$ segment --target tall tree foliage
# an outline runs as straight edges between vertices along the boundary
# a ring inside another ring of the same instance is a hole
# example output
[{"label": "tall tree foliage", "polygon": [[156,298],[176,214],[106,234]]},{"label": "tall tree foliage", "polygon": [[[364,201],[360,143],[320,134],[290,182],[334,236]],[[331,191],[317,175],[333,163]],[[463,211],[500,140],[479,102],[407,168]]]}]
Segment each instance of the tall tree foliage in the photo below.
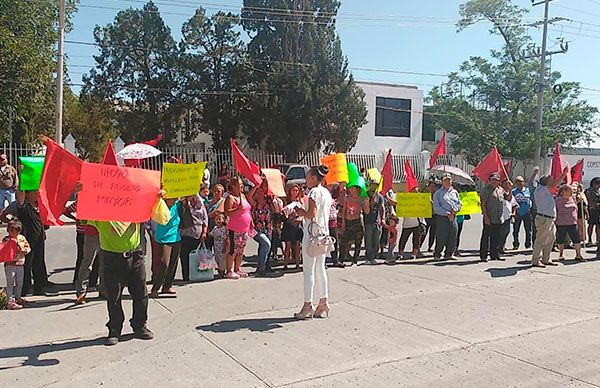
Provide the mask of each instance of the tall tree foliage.
[{"label": "tall tree foliage", "polygon": [[182,28],[183,39],[181,45],[184,53],[180,64],[183,86],[181,95],[190,118],[186,133],[188,138],[192,138],[199,131],[209,133],[216,148],[228,147],[230,138],[237,135],[242,125],[244,108],[246,103],[247,70],[244,66],[245,45],[242,40],[239,31],[240,23],[239,16],[230,13],[218,12],[209,17],[201,6],[192,18],[185,23]]},{"label": "tall tree foliage", "polygon": [[349,73],[347,61],[342,52],[340,40],[335,30],[335,18],[340,4],[339,0],[245,0],[242,12],[242,23],[251,38],[248,48],[248,62],[252,72],[251,86],[260,93],[249,100],[249,113],[244,131],[251,144],[270,151],[284,152],[288,158],[295,159],[300,152],[318,149],[324,146],[330,150],[347,151],[355,144],[359,128],[365,123],[366,111],[363,91],[357,87]]},{"label": "tall tree foliage", "polygon": [[[31,142],[41,133],[52,134],[54,130],[55,99],[56,85],[54,78],[56,71],[56,46],[58,38],[58,1],[38,1],[4,0],[0,2],[0,129],[0,142],[8,141],[9,112],[12,108],[13,116],[14,142]],[[66,27],[67,31],[71,28],[70,17],[75,10],[76,0],[66,0]]]},{"label": "tall tree foliage", "polygon": [[[534,131],[536,116],[536,85],[539,81],[539,60],[521,58],[520,52],[531,40],[523,26],[523,16],[527,11],[506,0],[471,0],[460,6],[459,32],[481,21],[491,22],[490,33],[501,37],[504,43],[502,48],[491,50],[491,58],[471,57],[461,65],[459,72],[450,74],[448,84],[459,85],[463,92],[449,94],[445,89],[435,88],[429,96],[434,106],[430,109],[433,126],[444,128],[455,135],[452,145],[456,150],[464,152],[474,164],[483,157],[493,145],[497,145],[503,155],[524,159],[531,158],[534,152]],[[590,137],[595,124],[594,115],[598,110],[580,98],[580,85],[575,82],[560,82],[561,73],[554,71],[549,73],[545,82],[547,86],[544,92],[545,102],[542,135],[543,150],[557,141],[567,146],[576,144]],[[563,91],[558,94],[553,91],[552,86],[561,84]]]},{"label": "tall tree foliage", "polygon": [[163,133],[166,142],[174,138],[180,123],[181,110],[177,102],[177,67],[179,56],[179,51],[169,29],[165,24],[155,4],[151,0],[140,9],[130,9],[119,12],[116,16],[114,22],[104,27],[96,27],[94,33],[95,42],[100,46],[100,54],[95,56],[96,66],[84,80],[86,84],[84,92],[101,98],[113,104],[121,133],[124,141],[142,141]]}]

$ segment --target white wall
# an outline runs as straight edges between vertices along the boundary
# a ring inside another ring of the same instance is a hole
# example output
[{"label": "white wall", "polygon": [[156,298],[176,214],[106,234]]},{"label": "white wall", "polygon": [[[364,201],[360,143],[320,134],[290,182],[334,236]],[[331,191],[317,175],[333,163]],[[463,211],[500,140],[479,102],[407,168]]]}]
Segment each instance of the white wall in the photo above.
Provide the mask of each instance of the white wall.
[{"label": "white wall", "polygon": [[[568,162],[571,167],[575,165],[579,160],[584,159],[583,166],[583,181],[586,185],[590,182],[592,178],[596,177],[600,177],[600,155],[569,155],[561,154],[561,161],[564,168]],[[551,157],[547,164],[551,166]]]},{"label": "white wall", "polygon": [[[364,82],[356,82],[365,92],[365,100],[367,104],[368,113],[366,118],[368,122],[360,130],[357,142],[351,152],[361,154],[375,154],[385,152],[391,147],[394,154],[420,154],[422,145],[423,107],[423,92],[413,87],[399,85]],[[410,138],[400,137],[387,137],[375,136],[376,118],[376,97],[412,99],[411,128]]]}]

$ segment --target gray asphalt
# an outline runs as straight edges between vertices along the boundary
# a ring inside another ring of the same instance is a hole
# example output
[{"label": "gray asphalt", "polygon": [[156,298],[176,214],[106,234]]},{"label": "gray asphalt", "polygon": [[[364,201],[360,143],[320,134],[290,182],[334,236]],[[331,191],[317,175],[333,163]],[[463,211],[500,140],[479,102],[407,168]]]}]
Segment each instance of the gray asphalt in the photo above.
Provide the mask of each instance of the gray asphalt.
[{"label": "gray asphalt", "polygon": [[[368,387],[413,386],[417,387],[496,386],[600,386],[600,297],[600,262],[576,263],[570,259],[556,268],[530,269],[528,252],[510,254],[505,262],[479,263],[476,256],[466,256],[455,262],[433,262],[429,257],[392,266],[362,266],[343,269],[329,269],[332,315],[330,319],[296,322],[290,318],[302,303],[302,274],[290,273],[275,279],[250,279],[178,286],[178,298],[163,298],[150,301],[148,325],[157,335],[153,341],[133,340],[130,336],[113,348],[104,347],[106,312],[104,302],[95,299],[83,306],[74,306],[72,291],[65,291],[55,298],[37,297],[31,306],[18,312],[0,311],[0,385],[13,387],[64,386],[143,387],[165,385],[172,387],[273,387],[287,386]],[[48,239],[48,263],[54,283],[70,283],[74,258],[74,228],[51,228]],[[478,246],[480,218],[466,223],[463,240],[464,250],[473,250]],[[132,312],[129,301],[125,302],[127,316]],[[573,251],[567,251],[567,258],[575,256]]]}]

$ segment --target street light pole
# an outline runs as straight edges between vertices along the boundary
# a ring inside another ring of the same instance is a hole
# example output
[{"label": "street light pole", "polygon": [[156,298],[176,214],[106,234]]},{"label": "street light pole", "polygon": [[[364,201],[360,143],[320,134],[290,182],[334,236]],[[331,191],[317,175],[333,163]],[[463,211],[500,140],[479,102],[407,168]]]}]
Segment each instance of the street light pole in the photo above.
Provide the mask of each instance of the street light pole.
[{"label": "street light pole", "polygon": [[546,72],[546,61],[547,39],[549,15],[549,4],[551,0],[544,0],[544,5],[545,9],[544,13],[543,30],[540,67],[540,78],[538,88],[537,103],[535,132],[534,163],[536,166],[540,166],[541,158],[541,133],[543,116],[544,96]]},{"label": "street light pole", "polygon": [[62,144],[62,131],[63,109],[63,101],[64,57],[64,41],[65,19],[65,0],[59,0],[59,32],[57,64],[57,80],[56,103],[56,117],[55,136],[55,140],[58,144]]}]

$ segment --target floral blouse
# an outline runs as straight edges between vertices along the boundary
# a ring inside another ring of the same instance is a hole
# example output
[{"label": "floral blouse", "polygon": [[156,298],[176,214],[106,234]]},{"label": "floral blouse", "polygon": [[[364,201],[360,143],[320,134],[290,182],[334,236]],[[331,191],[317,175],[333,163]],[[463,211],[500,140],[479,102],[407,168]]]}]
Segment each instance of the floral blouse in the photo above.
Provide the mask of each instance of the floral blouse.
[{"label": "floral blouse", "polygon": [[272,203],[269,198],[265,203],[262,204],[256,203],[256,205],[252,207],[251,212],[253,221],[255,226],[255,230],[259,233],[263,233],[268,236],[271,236],[273,231],[273,207]]}]

